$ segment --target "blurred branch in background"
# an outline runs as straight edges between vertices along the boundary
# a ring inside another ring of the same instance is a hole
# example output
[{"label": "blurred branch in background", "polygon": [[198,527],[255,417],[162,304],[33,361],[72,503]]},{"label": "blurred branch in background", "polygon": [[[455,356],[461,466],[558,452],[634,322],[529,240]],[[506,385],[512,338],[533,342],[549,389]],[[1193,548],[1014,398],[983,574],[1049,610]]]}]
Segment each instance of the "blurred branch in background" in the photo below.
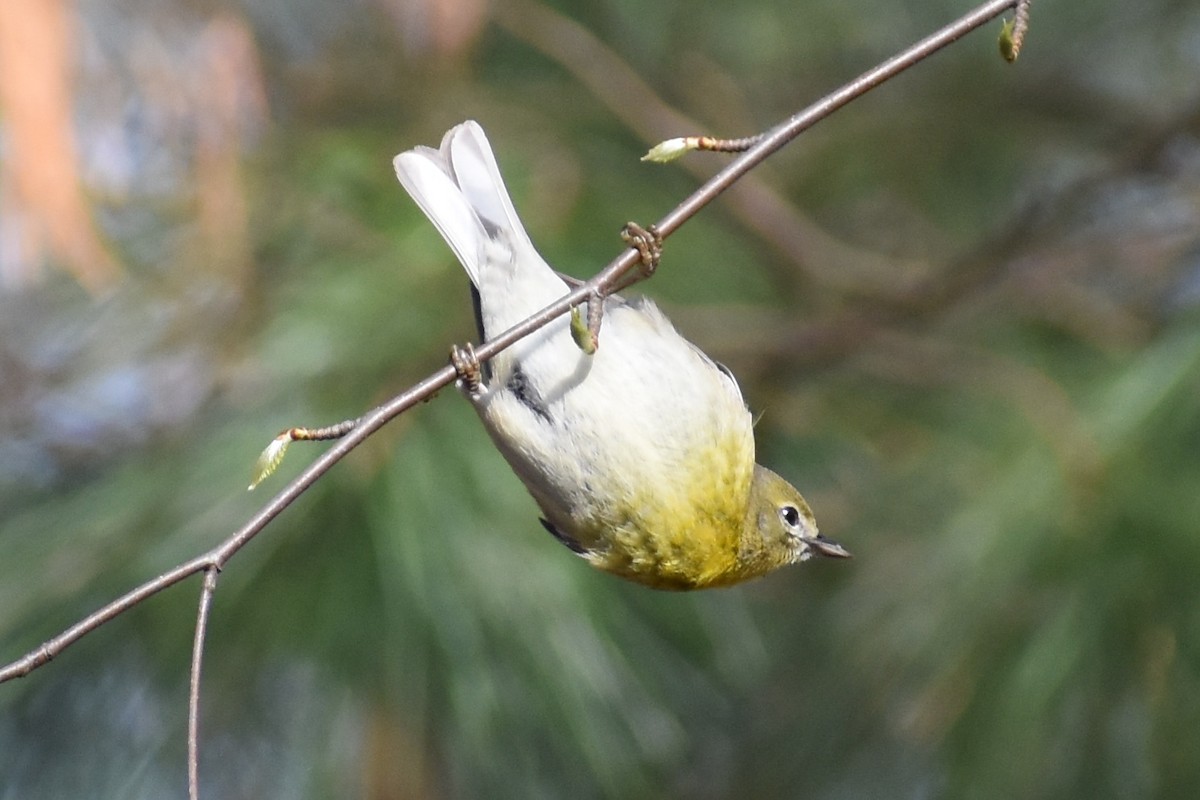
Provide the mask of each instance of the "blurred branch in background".
[{"label": "blurred branch in background", "polygon": [[430,56],[445,60],[464,56],[480,37],[489,21],[489,9],[486,0],[374,0],[391,17],[407,48],[418,57]]},{"label": "blurred branch in background", "polygon": [[208,258],[208,269],[224,274],[230,290],[242,293],[249,279],[244,273],[252,267],[252,245],[241,165],[247,131],[262,128],[269,116],[262,71],[253,34],[239,16],[227,12],[218,14],[205,23],[199,37],[195,62],[195,84],[190,91],[195,103],[196,132],[195,147],[196,215]]},{"label": "blurred branch in background", "polygon": [[[228,368],[239,329],[232,324],[247,295],[247,271],[252,262],[242,160],[267,122],[265,91],[254,40],[242,18],[228,11],[203,21],[187,17],[123,17],[121,8],[97,3],[68,18],[64,3],[31,0],[0,9],[0,35],[16,38],[0,49],[0,58],[13,58],[17,68],[0,70],[0,128],[10,146],[0,152],[0,169],[12,176],[0,202],[0,260],[4,274],[21,277],[0,323],[0,373],[11,391],[0,394],[0,414],[10,426],[0,484],[54,482],[76,467],[104,460],[124,446],[188,419],[216,388],[217,375]],[[42,262],[63,264],[89,290],[122,288],[97,303],[72,309],[37,302]],[[55,333],[30,338],[34,319]],[[103,240],[92,219],[102,222]]]},{"label": "blurred branch in background", "polygon": [[0,11],[0,109],[3,113],[5,145],[0,152],[0,243],[0,282],[11,287],[33,282],[45,258],[64,267],[93,294],[112,287],[122,270],[95,229],[84,191],[72,122],[73,103],[72,72],[75,45],[71,20],[65,3],[58,0],[24,0],[4,4]]}]

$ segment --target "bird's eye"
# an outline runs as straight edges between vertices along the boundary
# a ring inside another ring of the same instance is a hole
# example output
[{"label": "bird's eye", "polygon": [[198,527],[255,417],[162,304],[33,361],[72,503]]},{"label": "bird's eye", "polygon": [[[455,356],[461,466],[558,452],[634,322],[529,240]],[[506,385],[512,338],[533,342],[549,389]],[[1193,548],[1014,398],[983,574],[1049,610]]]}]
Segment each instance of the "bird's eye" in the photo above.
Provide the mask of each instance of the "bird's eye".
[{"label": "bird's eye", "polygon": [[794,528],[798,526],[800,521],[800,512],[794,505],[785,505],[779,508],[780,516],[785,525],[790,528]]}]

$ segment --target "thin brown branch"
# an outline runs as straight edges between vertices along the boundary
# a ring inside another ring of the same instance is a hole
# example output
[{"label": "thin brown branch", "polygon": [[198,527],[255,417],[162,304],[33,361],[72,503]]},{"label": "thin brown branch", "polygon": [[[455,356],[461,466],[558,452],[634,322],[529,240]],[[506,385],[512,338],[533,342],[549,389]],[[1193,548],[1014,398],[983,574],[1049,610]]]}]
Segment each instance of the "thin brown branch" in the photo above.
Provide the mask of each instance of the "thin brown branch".
[{"label": "thin brown branch", "polygon": [[[588,29],[545,4],[528,0],[507,0],[496,5],[497,23],[511,34],[561,65],[630,129],[648,141],[655,142],[704,127],[665,103],[624,60]],[[929,266],[915,259],[907,263],[893,255],[886,256],[841,240],[801,213],[766,182],[750,176],[726,196],[726,207],[743,225],[786,257],[798,269],[779,272],[779,281],[789,284],[797,271],[825,285],[856,292],[895,294],[895,280],[882,284],[875,275],[923,274]],[[957,22],[967,25],[955,38],[1012,8],[1018,0],[1003,3],[988,3]],[[708,179],[707,165],[688,159],[681,166],[701,180]]]},{"label": "thin brown branch", "polygon": [[[544,3],[527,0],[507,0],[496,5],[497,23],[512,35],[552,59],[590,91],[593,96],[636,135],[651,143],[705,127],[668,104],[612,49],[587,28]],[[922,271],[921,265],[897,265],[895,257],[888,258],[838,238],[798,210],[767,182],[749,175],[725,199],[725,208],[744,226],[785,257],[776,267],[776,279],[783,285],[792,285],[800,274],[826,285],[860,289],[862,283],[874,275]],[[710,164],[696,160],[678,162],[681,167],[702,182],[712,176]]]},{"label": "thin brown branch", "polygon": [[801,133],[847,104],[921,61],[1014,6],[1018,0],[992,0],[976,9],[846,84],[769,131],[760,142],[719,172],[700,189],[680,204],[658,223],[659,230],[665,239],[740,177]]},{"label": "thin brown branch", "polygon": [[199,711],[201,670],[208,620],[219,574],[219,568],[213,567],[206,570],[200,597],[195,631],[189,687],[188,722],[188,787],[190,800],[199,800]]},{"label": "thin brown branch", "polygon": [[[74,642],[147,598],[202,570],[211,576],[338,461],[394,417],[434,395],[458,377],[453,366],[446,366],[355,421],[348,433],[298,475],[245,524],[212,550],[172,569],[134,589],[90,615],[17,660],[0,669],[0,683],[26,675],[54,658]],[[766,133],[758,144],[731,162],[655,225],[664,239],[775,151],[816,123],[847,104],[1012,7],[1019,0],[992,0],[843,86]],[[579,285],[562,298],[474,350],[481,363],[596,294],[606,294],[640,263],[640,253],[629,247],[591,279]]]},{"label": "thin brown branch", "polygon": [[128,610],[154,594],[177,583],[206,568],[211,562],[211,551],[182,564],[137,587],[89,615],[30,652],[0,669],[0,683],[27,675],[35,669],[49,662],[70,645],[86,634]]}]

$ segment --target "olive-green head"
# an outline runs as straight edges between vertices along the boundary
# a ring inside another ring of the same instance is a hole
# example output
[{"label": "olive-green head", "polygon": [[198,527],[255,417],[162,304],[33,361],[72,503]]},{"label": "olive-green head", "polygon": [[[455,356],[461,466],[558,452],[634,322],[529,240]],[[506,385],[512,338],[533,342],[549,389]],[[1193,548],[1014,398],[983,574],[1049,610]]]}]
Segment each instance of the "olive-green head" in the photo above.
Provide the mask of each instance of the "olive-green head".
[{"label": "olive-green head", "polygon": [[742,551],[739,559],[750,573],[761,574],[779,567],[807,560],[814,556],[847,558],[852,555],[840,545],[824,537],[819,533],[813,513],[800,492],[784,479],[768,469],[756,464],[751,486],[749,505],[741,542]]}]

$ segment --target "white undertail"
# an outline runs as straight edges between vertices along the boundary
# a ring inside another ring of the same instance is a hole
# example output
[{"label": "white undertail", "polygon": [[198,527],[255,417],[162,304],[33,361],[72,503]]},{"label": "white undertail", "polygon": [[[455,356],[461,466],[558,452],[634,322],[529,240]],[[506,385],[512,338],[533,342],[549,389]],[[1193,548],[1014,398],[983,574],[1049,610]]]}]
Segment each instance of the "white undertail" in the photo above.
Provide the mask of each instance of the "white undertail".
[{"label": "white undertail", "polygon": [[567,287],[536,251],[512,204],[488,141],[479,124],[468,120],[447,132],[438,150],[422,146],[396,156],[393,163],[398,179],[443,236],[464,267],[481,296],[481,313],[485,336],[492,337],[566,293]]}]

